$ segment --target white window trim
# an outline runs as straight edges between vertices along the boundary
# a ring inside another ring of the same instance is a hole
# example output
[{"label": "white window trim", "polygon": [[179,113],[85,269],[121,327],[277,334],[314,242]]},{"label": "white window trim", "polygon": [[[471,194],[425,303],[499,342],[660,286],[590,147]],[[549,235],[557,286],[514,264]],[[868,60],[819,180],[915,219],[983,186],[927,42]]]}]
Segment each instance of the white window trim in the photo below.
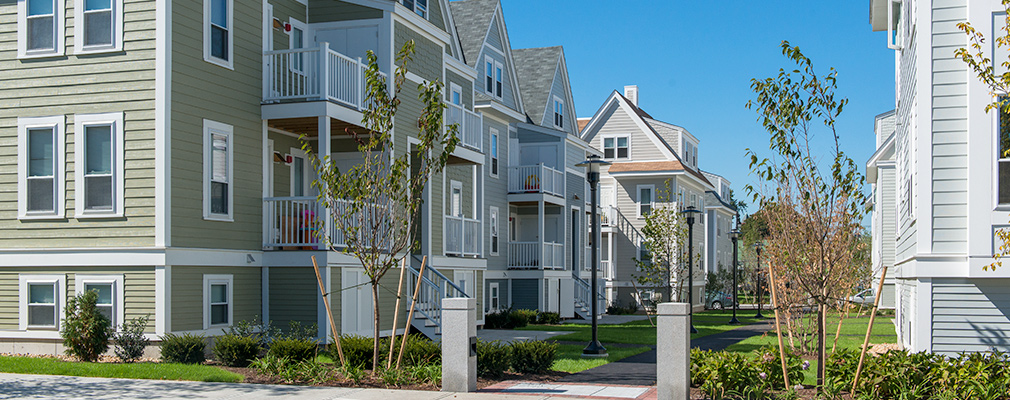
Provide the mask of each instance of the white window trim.
[{"label": "white window trim", "polygon": [[[18,119],[18,154],[26,155],[18,158],[18,219],[23,220],[42,220],[65,219],[65,116],[50,116],[48,117],[31,117]],[[54,197],[57,204],[53,213],[27,213],[28,198],[27,181],[29,160],[28,155],[28,138],[27,131],[32,128],[53,128],[55,136],[54,143],[55,153],[55,164],[53,173],[55,190]]]},{"label": "white window trim", "polygon": [[[628,134],[612,134],[610,135],[605,135],[601,136],[601,151],[605,157],[605,140],[609,138],[613,138],[615,147],[614,148],[614,158],[603,158],[609,160],[615,160],[632,161],[632,135]],[[622,158],[617,157],[618,154],[617,139],[622,137],[628,139],[628,157]]]},{"label": "white window trim", "polygon": [[[501,239],[501,231],[500,227],[501,223],[500,219],[501,215],[499,208],[492,205],[489,209],[489,237],[493,244],[496,239],[498,243],[498,251],[492,251],[495,246],[490,246],[489,250],[490,254],[496,256],[500,254],[502,242]],[[497,235],[492,233],[497,227]]]},{"label": "white window trim", "polygon": [[500,148],[502,144],[501,140],[501,136],[496,128],[489,127],[489,133],[491,138],[496,138],[497,146],[490,146],[491,142],[489,140],[489,160],[498,160],[497,171],[493,168],[491,168],[491,161],[489,161],[489,166],[490,176],[494,178],[499,178],[500,174],[500,170],[502,167],[500,158],[498,154],[500,152]]},{"label": "white window trim", "polygon": [[[234,301],[234,276],[231,274],[203,274],[203,329],[230,327],[234,324],[234,309],[235,305]],[[211,324],[211,284],[227,284],[228,314],[228,324]]]},{"label": "white window trim", "polygon": [[[52,331],[58,331],[61,327],[61,323],[65,312],[66,296],[66,274],[58,274],[56,275],[19,275],[19,326],[18,330],[23,331],[33,330]],[[28,284],[37,284],[40,283],[55,283],[56,285],[54,298],[56,302],[56,312],[55,327],[34,327],[28,325]]]},{"label": "white window trim", "polygon": [[[553,96],[552,108],[551,112],[553,127],[560,129],[564,129],[565,109],[565,104],[563,100],[558,96]],[[562,125],[557,125],[557,106],[560,102],[562,109],[561,117],[562,121]],[[615,157],[616,155],[616,149],[615,151]],[[630,137],[629,142],[630,144]]]},{"label": "white window trim", "polygon": [[[465,214],[463,210],[463,196],[462,183],[459,181],[451,180],[449,194],[448,192],[449,215],[453,217],[459,217]],[[453,214],[453,206],[452,201],[453,191],[458,189],[460,194],[459,211],[457,214]]]},{"label": "white window trim", "polygon": [[[502,306],[500,286],[498,282],[490,282],[488,288],[488,308],[491,312],[495,312],[499,310]],[[497,300],[497,307],[494,306],[494,300]]]},{"label": "white window trim", "polygon": [[[309,33],[307,24],[296,19],[290,17],[289,22],[292,28],[290,32],[286,32],[289,37],[288,49],[295,50],[295,45],[294,41],[295,37],[293,33],[295,29],[301,29],[303,36],[303,43],[301,44],[302,48],[308,47],[308,37]],[[306,65],[308,58],[304,56],[304,53],[291,53],[292,60],[288,61],[288,67],[290,71],[302,75],[306,75]],[[300,70],[294,68],[293,57],[296,57],[301,56],[301,63],[302,69]]]},{"label": "white window trim", "polygon": [[497,100],[502,100],[504,95],[504,80],[505,72],[504,67],[502,63],[495,60],[494,62],[495,66],[493,79],[493,89],[497,89],[498,78],[497,71],[499,69],[502,71],[501,76],[502,90],[501,94],[494,93],[493,95]]},{"label": "white window trim", "polygon": [[65,3],[63,0],[54,0],[54,29],[55,49],[51,50],[43,50],[27,51],[27,0],[18,0],[17,4],[18,16],[18,48],[17,57],[21,59],[40,58],[62,56],[65,54]]},{"label": "white window trim", "polygon": [[650,184],[648,185],[636,185],[636,210],[637,218],[642,219],[646,217],[641,214],[641,208],[642,204],[641,199],[642,195],[641,194],[643,189],[650,189],[650,194],[651,200],[649,204],[650,206],[650,210],[655,207],[655,185]]},{"label": "white window trim", "polygon": [[123,0],[112,0],[112,27],[113,31],[112,42],[110,45],[93,46],[84,46],[84,33],[84,4],[85,0],[75,0],[75,13],[74,17],[75,25],[75,46],[74,53],[79,55],[84,54],[91,54],[122,51],[123,47]]},{"label": "white window trim", "polygon": [[[80,114],[74,116],[75,164],[75,215],[77,219],[88,218],[101,218],[120,217],[124,216],[125,190],[125,184],[124,117],[122,112],[99,114]],[[85,181],[85,127],[94,125],[112,125],[112,150],[113,162],[112,169],[114,190],[112,210],[97,210],[89,211],[84,209]]]},{"label": "white window trim", "polygon": [[[234,148],[233,126],[222,123],[204,119],[203,122],[204,155],[203,160],[203,215],[204,219],[216,221],[233,222],[234,210],[234,188],[235,190],[233,169],[234,161],[233,156]],[[228,149],[227,153],[228,161],[227,165],[228,173],[228,214],[219,214],[211,213],[211,183],[212,161],[212,144],[211,142],[212,134],[222,134],[228,137]]]},{"label": "white window trim", "polygon": [[223,60],[211,55],[212,38],[211,21],[211,6],[212,0],[204,0],[203,25],[203,36],[204,60],[211,63],[234,71],[234,33],[235,29],[234,22],[234,0],[227,0],[228,45],[226,50],[228,54],[228,60]]},{"label": "white window trim", "polygon": [[123,281],[125,280],[123,274],[118,274],[114,275],[75,275],[75,296],[84,293],[84,288],[86,284],[113,284],[113,308],[115,319],[112,327],[117,331],[121,331],[121,328],[124,323],[125,311],[124,300],[125,302]]},{"label": "white window trim", "polygon": [[457,105],[464,108],[462,92],[462,87],[455,83],[450,82],[449,85],[450,90],[447,92],[448,96],[446,100],[448,103],[456,105],[452,101],[452,97],[453,93],[459,93],[460,102],[461,103]]},{"label": "white window trim", "polygon": [[[484,61],[484,70],[482,86],[484,87],[484,93],[494,97],[495,82],[495,78],[494,74],[496,61],[491,57],[485,54]],[[492,84],[490,88],[487,87],[488,72],[487,70],[488,64],[491,64],[491,68],[490,75]]]}]

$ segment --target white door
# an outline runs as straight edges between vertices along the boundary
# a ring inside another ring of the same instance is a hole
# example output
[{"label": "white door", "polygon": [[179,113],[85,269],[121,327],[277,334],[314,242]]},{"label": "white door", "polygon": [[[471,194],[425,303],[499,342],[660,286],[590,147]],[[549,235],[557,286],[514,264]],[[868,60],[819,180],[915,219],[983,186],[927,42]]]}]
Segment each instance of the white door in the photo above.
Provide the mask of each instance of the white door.
[{"label": "white door", "polygon": [[341,330],[343,334],[354,334],[366,336],[372,336],[373,311],[370,287],[367,277],[361,269],[342,268],[341,288],[331,288],[330,291],[353,287],[355,288],[342,291]]},{"label": "white door", "polygon": [[600,186],[599,196],[600,195],[599,203],[601,207],[605,209],[610,206],[614,206],[615,200],[615,191],[614,186],[610,185]]}]

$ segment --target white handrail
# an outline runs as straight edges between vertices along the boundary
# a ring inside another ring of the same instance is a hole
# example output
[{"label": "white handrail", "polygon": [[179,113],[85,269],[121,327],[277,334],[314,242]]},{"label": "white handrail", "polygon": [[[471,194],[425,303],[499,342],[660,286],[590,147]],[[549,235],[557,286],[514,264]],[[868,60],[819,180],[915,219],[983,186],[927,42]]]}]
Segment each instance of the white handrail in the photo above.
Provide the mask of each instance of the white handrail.
[{"label": "white handrail", "polygon": [[444,228],[445,251],[446,255],[453,255],[467,257],[479,257],[481,254],[482,233],[481,220],[447,215],[444,218]]},{"label": "white handrail", "polygon": [[538,165],[528,166],[509,167],[509,176],[508,189],[509,193],[544,193],[551,194],[564,197],[565,184],[564,173],[541,164]]},{"label": "white handrail", "polygon": [[328,43],[322,42],[318,47],[268,51],[264,52],[264,102],[272,102],[294,100],[330,100],[358,110],[364,109],[366,86],[365,72],[367,67],[360,58],[355,59],[329,49]]},{"label": "white handrail", "polygon": [[458,130],[460,137],[460,144],[464,146],[479,151],[483,151],[482,146],[483,135],[482,134],[482,115],[468,110],[458,105],[450,103],[446,103],[447,110],[444,115],[445,125],[458,124]]}]

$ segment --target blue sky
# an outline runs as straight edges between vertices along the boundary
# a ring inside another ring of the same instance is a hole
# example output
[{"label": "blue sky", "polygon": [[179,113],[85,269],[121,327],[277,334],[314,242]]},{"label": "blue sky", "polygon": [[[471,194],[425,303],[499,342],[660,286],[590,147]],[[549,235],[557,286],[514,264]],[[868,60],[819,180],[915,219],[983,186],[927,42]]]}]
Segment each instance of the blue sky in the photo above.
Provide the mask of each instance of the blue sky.
[{"label": "blue sky", "polygon": [[756,180],[749,172],[745,151],[748,147],[768,156],[768,136],[756,120],[756,112],[745,108],[745,103],[754,97],[749,80],[774,76],[780,68],[794,67],[779,51],[782,39],[800,47],[823,76],[831,66],[838,70],[838,94],[851,101],[838,122],[842,149],[863,168],[874,150],[873,116],[894,108],[894,52],[885,47],[885,33],[870,31],[867,0],[833,2],[804,0],[760,1],[731,0],[714,3],[705,1],[579,1],[501,0],[513,49],[559,45],[564,47],[578,117],[591,117],[611,92],[635,83],[640,89],[639,105],[659,120],[682,126],[700,139],[699,163],[703,169],[725,176],[740,196],[744,185]]}]

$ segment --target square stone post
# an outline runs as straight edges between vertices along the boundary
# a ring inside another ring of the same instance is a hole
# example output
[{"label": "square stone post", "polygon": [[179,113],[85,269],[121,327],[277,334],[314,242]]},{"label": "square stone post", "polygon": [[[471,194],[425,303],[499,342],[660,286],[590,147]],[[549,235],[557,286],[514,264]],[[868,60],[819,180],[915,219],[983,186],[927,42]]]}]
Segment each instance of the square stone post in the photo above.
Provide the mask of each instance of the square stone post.
[{"label": "square stone post", "polygon": [[690,307],[688,303],[660,303],[657,309],[658,320],[657,325],[657,400],[686,400],[690,398]]},{"label": "square stone post", "polygon": [[453,392],[472,392],[477,390],[476,357],[476,298],[443,298],[442,303],[441,323],[442,373],[442,391]]}]

